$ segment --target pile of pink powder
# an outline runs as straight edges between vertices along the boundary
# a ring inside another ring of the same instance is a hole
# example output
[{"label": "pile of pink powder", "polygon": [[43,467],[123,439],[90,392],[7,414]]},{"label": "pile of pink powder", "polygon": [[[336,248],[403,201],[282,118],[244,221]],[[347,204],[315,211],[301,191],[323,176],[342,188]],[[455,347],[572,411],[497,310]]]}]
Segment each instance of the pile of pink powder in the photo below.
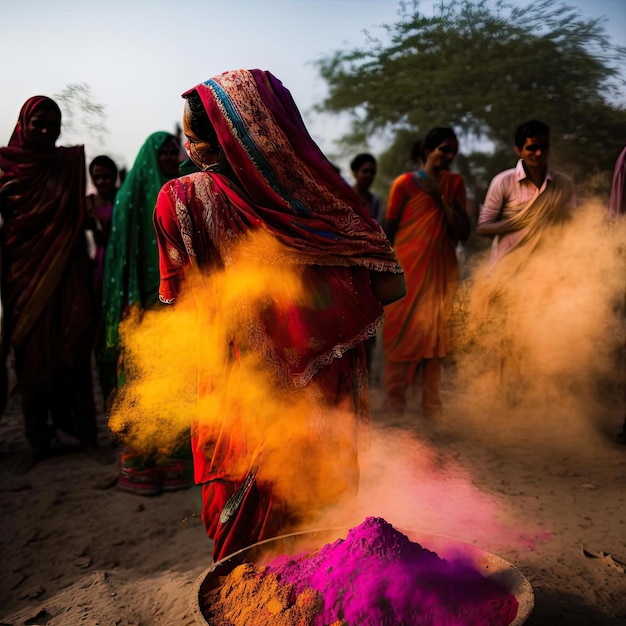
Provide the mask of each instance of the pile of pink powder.
[{"label": "pile of pink powder", "polygon": [[267,565],[259,567],[248,564],[235,569],[206,599],[206,614],[210,624],[217,626],[242,626],[246,624],[282,626],[507,626],[515,619],[518,609],[517,599],[495,582],[485,578],[472,565],[442,559],[432,552],[411,541],[381,518],[369,517],[359,526],[350,530],[346,538],[327,545],[315,553],[296,557],[280,556]]}]

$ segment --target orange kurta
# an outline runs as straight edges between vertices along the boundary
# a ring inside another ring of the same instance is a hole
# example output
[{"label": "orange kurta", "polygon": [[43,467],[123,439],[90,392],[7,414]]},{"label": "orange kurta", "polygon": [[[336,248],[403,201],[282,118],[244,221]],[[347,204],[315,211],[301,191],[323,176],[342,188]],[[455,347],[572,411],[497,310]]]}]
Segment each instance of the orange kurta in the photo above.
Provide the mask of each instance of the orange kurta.
[{"label": "orange kurta", "polygon": [[[408,294],[402,299],[386,307],[383,340],[386,360],[397,362],[418,362],[423,359],[444,357],[446,353],[446,326],[451,310],[453,297],[458,285],[459,272],[455,249],[456,241],[447,233],[443,210],[431,195],[420,188],[415,180],[416,173],[410,172],[395,179],[391,189],[385,218],[391,220],[401,218],[395,240],[395,251],[404,270]],[[459,175],[445,171],[440,173],[439,188],[443,200],[452,206],[455,202],[465,210],[466,200],[464,183]]]}]

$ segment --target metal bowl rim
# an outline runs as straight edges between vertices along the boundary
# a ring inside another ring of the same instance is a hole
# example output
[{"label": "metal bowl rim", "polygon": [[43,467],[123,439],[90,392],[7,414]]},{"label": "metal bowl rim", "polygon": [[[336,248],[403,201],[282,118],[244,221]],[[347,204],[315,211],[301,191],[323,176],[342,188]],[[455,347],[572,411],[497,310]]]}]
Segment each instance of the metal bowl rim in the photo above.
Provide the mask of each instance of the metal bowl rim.
[{"label": "metal bowl rim", "polygon": [[[411,541],[416,541],[421,544],[421,538],[426,540],[424,548],[429,549],[427,541],[431,538],[461,548],[470,553],[489,557],[500,563],[505,565],[507,570],[518,579],[519,591],[513,594],[519,602],[518,615],[508,626],[521,626],[526,622],[534,607],[535,603],[534,592],[530,583],[524,574],[516,566],[495,554],[483,550],[471,544],[443,535],[439,535],[413,530],[398,529],[398,531],[408,536]],[[193,586],[191,605],[191,612],[199,626],[211,626],[202,612],[200,605],[200,595],[202,586],[213,571],[230,560],[253,549],[282,540],[316,534],[347,533],[350,528],[344,527],[331,527],[333,528],[315,529],[285,534],[270,538],[254,544],[233,553],[215,563],[201,573],[197,578]]]}]

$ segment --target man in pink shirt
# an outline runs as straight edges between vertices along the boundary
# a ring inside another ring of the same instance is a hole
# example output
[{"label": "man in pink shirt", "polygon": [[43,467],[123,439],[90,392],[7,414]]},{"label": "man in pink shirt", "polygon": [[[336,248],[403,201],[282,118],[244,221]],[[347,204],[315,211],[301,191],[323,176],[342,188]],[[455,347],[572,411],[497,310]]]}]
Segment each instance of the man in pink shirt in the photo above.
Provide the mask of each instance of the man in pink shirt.
[{"label": "man in pink shirt", "polygon": [[491,253],[491,265],[495,264],[504,256],[523,245],[528,253],[535,247],[544,229],[549,225],[566,219],[575,202],[574,187],[570,177],[548,168],[550,129],[543,121],[531,120],[519,126],[515,133],[515,151],[520,158],[515,168],[503,171],[492,180],[479,216],[476,233],[480,235],[494,236]]}]

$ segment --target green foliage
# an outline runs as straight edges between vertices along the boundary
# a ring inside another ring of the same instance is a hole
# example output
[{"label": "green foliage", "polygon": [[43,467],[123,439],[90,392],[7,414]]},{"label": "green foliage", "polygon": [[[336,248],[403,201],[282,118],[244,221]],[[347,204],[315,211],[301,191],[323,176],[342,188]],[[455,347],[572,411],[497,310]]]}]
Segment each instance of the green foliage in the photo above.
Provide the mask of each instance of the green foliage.
[{"label": "green foliage", "polygon": [[351,133],[342,140],[347,144],[380,135],[395,137],[388,151],[381,156],[380,175],[387,180],[400,171],[390,169],[401,161],[397,151],[406,149],[408,135],[417,138],[435,126],[453,126],[465,142],[488,148],[466,156],[465,168],[478,190],[497,172],[514,164],[513,135],[515,128],[526,119],[537,118],[549,124],[552,130],[552,164],[569,172],[579,183],[600,171],[611,169],[625,139],[626,116],[620,84],[620,68],[626,58],[626,49],[610,43],[599,19],[583,19],[578,10],[551,0],[529,0],[522,9],[499,1],[492,9],[485,0],[442,0],[434,17],[420,14],[417,2],[401,4],[397,23],[385,26],[385,42],[369,35],[364,48],[337,52],[316,62],[320,73],[329,86],[329,96],[316,109],[335,113],[348,112],[352,118]]}]

